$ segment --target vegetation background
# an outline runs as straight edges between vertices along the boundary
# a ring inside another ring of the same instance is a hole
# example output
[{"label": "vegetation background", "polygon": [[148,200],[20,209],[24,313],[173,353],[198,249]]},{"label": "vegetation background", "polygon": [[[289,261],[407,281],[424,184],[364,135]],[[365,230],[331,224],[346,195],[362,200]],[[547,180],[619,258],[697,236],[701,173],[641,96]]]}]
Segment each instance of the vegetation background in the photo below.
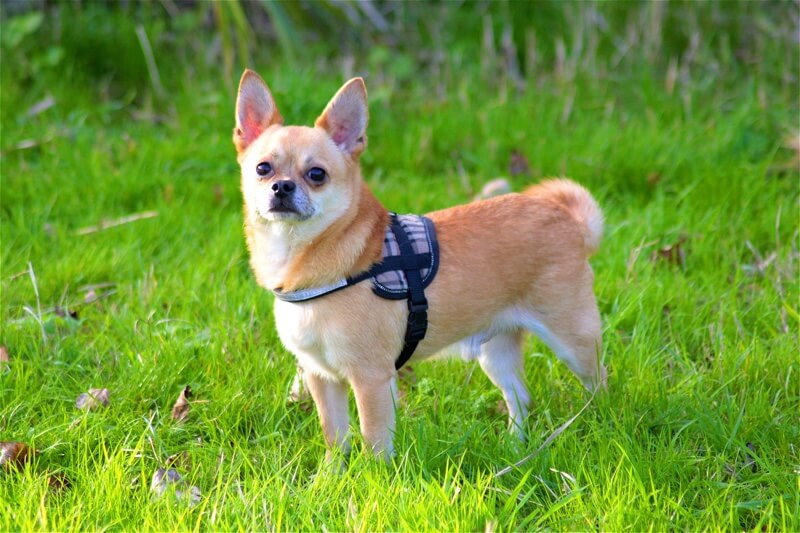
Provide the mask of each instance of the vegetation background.
[{"label": "vegetation background", "polygon": [[[168,529],[461,530],[800,530],[800,394],[798,272],[800,5],[796,2],[408,2],[332,0],[285,2],[60,2],[4,1],[0,7],[0,290],[0,464],[0,530]],[[230,138],[236,82],[247,65],[267,79],[287,122],[310,124],[343,80],[363,74],[371,96],[370,146],[362,159],[367,180],[387,207],[402,212],[422,212],[469,200],[490,179],[503,175],[517,190],[548,175],[569,175],[593,191],[608,215],[605,243],[593,262],[602,315],[610,388],[538,454],[539,446],[590,399],[569,372],[534,338],[528,344],[527,374],[534,401],[524,445],[507,435],[498,392],[472,364],[455,361],[418,365],[402,385],[395,463],[379,465],[358,449],[340,476],[321,467],[324,445],[313,410],[285,402],[295,365],[274,334],[270,295],[257,287],[248,269],[242,233],[238,171]],[[76,409],[76,397],[94,387],[110,390],[106,408]],[[193,392],[183,421],[172,419],[171,405],[188,384]],[[170,466],[183,478],[167,486],[157,470]],[[500,469],[526,458],[524,463],[499,476]]]}]

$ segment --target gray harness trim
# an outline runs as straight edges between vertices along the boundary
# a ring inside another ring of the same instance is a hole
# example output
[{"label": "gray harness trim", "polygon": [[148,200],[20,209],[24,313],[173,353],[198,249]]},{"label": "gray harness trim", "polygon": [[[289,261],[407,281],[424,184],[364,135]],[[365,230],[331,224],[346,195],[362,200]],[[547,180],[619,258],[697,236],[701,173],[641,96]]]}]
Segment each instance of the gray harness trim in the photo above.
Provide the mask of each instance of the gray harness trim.
[{"label": "gray harness trim", "polygon": [[273,290],[274,295],[281,300],[289,302],[300,302],[316,298],[348,286],[348,280],[344,278],[334,283],[320,287],[304,289],[288,292],[283,292],[278,289]]}]

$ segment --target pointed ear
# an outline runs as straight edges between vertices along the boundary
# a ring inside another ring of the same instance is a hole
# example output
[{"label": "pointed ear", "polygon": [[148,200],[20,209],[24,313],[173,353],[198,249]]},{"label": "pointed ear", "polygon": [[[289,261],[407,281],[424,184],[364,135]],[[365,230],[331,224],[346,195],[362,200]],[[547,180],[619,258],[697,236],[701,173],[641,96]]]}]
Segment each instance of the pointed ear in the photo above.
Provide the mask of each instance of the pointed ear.
[{"label": "pointed ear", "polygon": [[278,111],[272,96],[266,84],[254,71],[246,69],[240,81],[236,105],[236,125],[233,136],[233,140],[239,153],[245,150],[265,129],[274,124],[282,124],[283,119]]},{"label": "pointed ear", "polygon": [[336,93],[315,123],[315,126],[324,129],[341,149],[356,159],[366,147],[366,129],[368,121],[367,93],[363,79],[359,77],[350,80]]}]

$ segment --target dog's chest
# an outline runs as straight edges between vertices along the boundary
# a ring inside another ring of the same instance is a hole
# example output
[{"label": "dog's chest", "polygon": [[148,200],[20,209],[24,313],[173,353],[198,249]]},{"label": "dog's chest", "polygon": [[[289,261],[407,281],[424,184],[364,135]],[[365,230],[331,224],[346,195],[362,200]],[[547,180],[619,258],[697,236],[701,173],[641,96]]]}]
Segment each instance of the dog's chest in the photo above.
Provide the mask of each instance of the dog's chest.
[{"label": "dog's chest", "polygon": [[331,364],[326,354],[330,350],[326,350],[324,322],[320,320],[319,314],[315,309],[315,305],[311,302],[302,304],[290,303],[276,299],[274,309],[276,327],[281,340],[285,347],[297,357],[299,363],[306,370],[324,376],[335,378],[340,377]]}]

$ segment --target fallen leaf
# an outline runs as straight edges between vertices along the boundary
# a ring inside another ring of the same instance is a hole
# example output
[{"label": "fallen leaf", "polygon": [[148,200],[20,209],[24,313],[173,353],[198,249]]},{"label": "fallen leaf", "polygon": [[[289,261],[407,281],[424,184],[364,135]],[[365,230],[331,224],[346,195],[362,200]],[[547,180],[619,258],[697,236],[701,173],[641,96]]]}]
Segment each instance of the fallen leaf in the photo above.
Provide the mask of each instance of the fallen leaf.
[{"label": "fallen leaf", "polygon": [[509,172],[512,177],[523,175],[526,176],[530,175],[530,166],[526,157],[518,150],[514,149],[511,153],[511,159],[509,165]]},{"label": "fallen leaf", "polygon": [[9,352],[8,351],[5,345],[1,346],[0,347],[0,362],[10,362]]},{"label": "fallen leaf", "polygon": [[32,458],[35,452],[27,445],[21,442],[0,442],[0,466],[7,469],[22,467],[28,460]]},{"label": "fallen leaf", "polygon": [[57,472],[48,476],[48,484],[51,491],[56,492],[60,492],[65,490],[71,488],[71,482],[69,478],[62,472]]},{"label": "fallen leaf", "polygon": [[687,240],[686,236],[680,236],[676,242],[672,244],[666,245],[654,251],[651,255],[651,260],[654,262],[663,261],[667,263],[685,268],[686,253],[682,244]]},{"label": "fallen leaf", "polygon": [[178,468],[184,470],[191,470],[192,464],[191,459],[189,456],[188,452],[184,450],[168,457],[166,461],[166,466]]},{"label": "fallen leaf", "polygon": [[151,490],[159,497],[163,495],[169,485],[182,482],[182,476],[174,469],[158,468],[154,474],[151,484]]},{"label": "fallen leaf", "polygon": [[109,391],[106,387],[101,389],[91,389],[86,393],[81,394],[76,401],[76,408],[86,410],[90,410],[102,406],[104,407],[109,405]]},{"label": "fallen leaf", "polygon": [[647,182],[650,186],[654,186],[656,185],[661,181],[662,177],[660,173],[656,172],[652,172],[646,177]]},{"label": "fallen leaf", "polygon": [[201,495],[199,488],[195,486],[185,487],[185,481],[179,473],[174,469],[158,468],[154,474],[151,484],[151,490],[157,498],[161,497],[171,489],[174,490],[175,497],[179,501],[186,501],[191,506],[197,505],[200,501]]},{"label": "fallen leaf", "polygon": [[132,490],[137,489],[141,483],[141,481],[143,476],[142,475],[138,475],[133,478],[132,478],[128,487]]},{"label": "fallen leaf", "polygon": [[79,318],[77,311],[67,309],[59,306],[56,306],[53,311],[55,315],[64,318],[68,317],[77,321]]},{"label": "fallen leaf", "polygon": [[172,419],[181,422],[186,420],[190,406],[188,399],[192,397],[192,392],[190,386],[187,385],[180,393],[172,409]]},{"label": "fallen leaf", "polygon": [[150,490],[156,493],[156,496],[161,496],[167,488],[167,486],[173,483],[177,483],[183,480],[183,477],[173,468],[158,468],[153,475],[153,480],[150,484]]}]

